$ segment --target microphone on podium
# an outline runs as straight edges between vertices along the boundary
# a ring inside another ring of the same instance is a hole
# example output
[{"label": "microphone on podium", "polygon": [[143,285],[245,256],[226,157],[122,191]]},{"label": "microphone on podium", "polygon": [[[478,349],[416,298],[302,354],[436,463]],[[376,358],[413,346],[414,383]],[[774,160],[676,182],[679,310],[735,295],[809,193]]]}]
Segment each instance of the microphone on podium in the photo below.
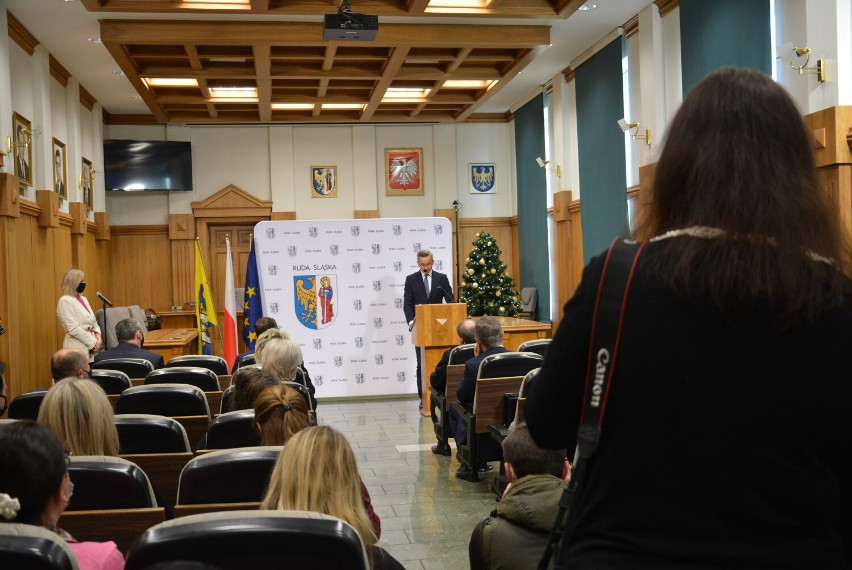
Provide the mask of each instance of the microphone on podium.
[{"label": "microphone on podium", "polygon": [[96,296],[105,304],[109,307],[113,307],[113,303],[100,292],[96,292]]}]

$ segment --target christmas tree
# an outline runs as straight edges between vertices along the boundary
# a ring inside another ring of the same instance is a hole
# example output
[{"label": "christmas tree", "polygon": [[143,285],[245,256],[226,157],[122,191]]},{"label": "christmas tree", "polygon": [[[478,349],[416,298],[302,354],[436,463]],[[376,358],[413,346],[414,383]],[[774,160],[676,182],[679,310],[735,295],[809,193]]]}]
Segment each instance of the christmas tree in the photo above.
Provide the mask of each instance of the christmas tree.
[{"label": "christmas tree", "polygon": [[518,293],[514,288],[514,281],[506,272],[506,266],[500,258],[501,251],[492,235],[486,232],[478,232],[461,277],[460,292],[460,302],[467,302],[468,314],[472,316],[492,315],[505,316],[516,316],[521,310]]}]

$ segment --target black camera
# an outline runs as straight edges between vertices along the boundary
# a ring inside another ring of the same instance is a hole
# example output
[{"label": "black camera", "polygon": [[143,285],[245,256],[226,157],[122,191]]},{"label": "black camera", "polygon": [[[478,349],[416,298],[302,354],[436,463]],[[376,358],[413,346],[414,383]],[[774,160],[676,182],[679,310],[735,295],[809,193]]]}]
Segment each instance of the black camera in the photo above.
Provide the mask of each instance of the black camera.
[{"label": "black camera", "polygon": [[0,323],[0,335],[2,335],[6,333],[6,331],[4,327]]}]

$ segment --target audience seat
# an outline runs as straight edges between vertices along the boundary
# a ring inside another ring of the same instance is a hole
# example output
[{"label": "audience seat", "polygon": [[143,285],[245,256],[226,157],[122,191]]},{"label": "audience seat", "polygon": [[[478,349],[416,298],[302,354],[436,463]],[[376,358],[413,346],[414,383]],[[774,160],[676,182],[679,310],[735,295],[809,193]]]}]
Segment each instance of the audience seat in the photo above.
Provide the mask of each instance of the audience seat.
[{"label": "audience seat", "polygon": [[190,451],[190,446],[185,429],[177,420],[162,415],[144,414],[117,414],[114,419],[119,438],[120,454],[178,453],[185,453]]},{"label": "audience seat", "polygon": [[[463,366],[460,371],[457,365],[462,365],[473,357],[475,344],[466,344],[451,348],[448,360],[445,389],[440,391],[430,386],[430,392],[436,408],[437,421],[434,425],[435,434],[439,441],[447,441],[451,438],[449,419],[449,402],[456,398],[456,391],[463,376]],[[449,368],[452,366],[457,368]]]},{"label": "audience seat", "polygon": [[532,352],[545,357],[547,349],[552,340],[553,339],[537,339],[524,342],[518,348],[518,352]]},{"label": "audience seat", "polygon": [[130,414],[137,413],[162,415],[170,417],[189,416],[205,416],[210,417],[210,412],[206,397],[201,389],[193,385],[178,383],[180,384],[153,384],[132,387],[124,391],[119,397],[116,403],[115,410],[116,414]]},{"label": "audience seat", "polygon": [[226,449],[259,446],[261,442],[255,427],[255,417],[253,408],[228,412],[220,415],[214,419],[207,434],[205,449]]},{"label": "audience seat", "polygon": [[117,358],[113,359],[106,359],[92,363],[91,370],[101,370],[105,369],[112,370],[117,370],[125,373],[130,378],[144,378],[149,373],[154,370],[153,364],[149,360],[138,358]]},{"label": "audience seat", "polygon": [[233,385],[226,388],[223,392],[222,397],[220,408],[220,414],[224,414],[231,411],[231,405],[235,389]]},{"label": "audience seat", "polygon": [[36,390],[19,395],[9,402],[8,415],[8,419],[29,419],[35,421],[37,419],[41,404],[48,390]]},{"label": "audience seat", "polygon": [[185,355],[173,357],[166,364],[166,368],[177,367],[196,367],[205,368],[213,372],[217,375],[229,375],[230,371],[224,358],[214,355]]},{"label": "audience seat", "polygon": [[76,558],[66,542],[55,532],[39,526],[17,523],[0,523],[0,560],[3,564],[3,568],[35,570],[79,570],[79,566]]},{"label": "audience seat", "polygon": [[520,292],[520,296],[521,310],[518,316],[522,319],[529,319],[534,320],[536,315],[537,301],[537,289],[533,287],[528,287],[526,288],[522,288]]},{"label": "audience seat", "polygon": [[91,379],[102,387],[105,393],[109,395],[116,395],[133,386],[129,377],[125,372],[119,370],[99,369],[92,368],[91,375]]},{"label": "audience seat", "polygon": [[510,392],[517,392],[524,377],[530,371],[541,366],[543,360],[540,355],[530,352],[507,352],[488,356],[481,362],[477,378],[477,385],[472,409],[468,410],[459,401],[454,401],[451,406],[467,425],[467,443],[459,447],[459,457],[463,466],[471,469],[476,475],[476,468],[486,462],[502,459],[502,449],[489,434],[488,425],[501,423],[503,417],[504,395]]},{"label": "audience seat", "polygon": [[274,465],[283,446],[259,446],[215,451],[198,456],[189,461],[180,474],[176,510],[176,515],[181,505],[189,505],[213,503],[239,503],[260,502],[264,496]]},{"label": "audience seat", "polygon": [[139,323],[143,333],[147,333],[147,322],[144,310],[138,305],[130,305],[132,306],[112,307],[106,309],[106,324],[104,321],[104,309],[98,309],[95,314],[99,326],[101,330],[105,349],[117,347],[118,343],[115,331],[115,326],[122,320],[126,318],[135,318]]},{"label": "audience seat", "polygon": [[220,391],[220,386],[218,376],[212,371],[206,368],[185,366],[179,367],[169,367],[152,371],[145,378],[144,385],[159,384],[187,384],[199,387],[201,390],[209,392]]},{"label": "audience seat", "polygon": [[103,456],[72,456],[69,468],[69,476],[75,486],[73,496],[66,511],[152,508],[158,506],[153,489],[145,472],[134,463],[117,457]]},{"label": "audience seat", "polygon": [[253,352],[252,354],[248,354],[242,358],[238,365],[238,369],[242,368],[247,366],[256,365],[256,356]]},{"label": "audience seat", "polygon": [[126,570],[143,570],[159,562],[182,560],[199,561],[223,570],[242,570],[246,568],[332,568],[336,570],[367,570],[369,566],[365,548],[358,533],[346,522],[325,514],[303,511],[234,511],[228,512],[194,515],[162,523],[149,529],[133,544],[127,556]]}]

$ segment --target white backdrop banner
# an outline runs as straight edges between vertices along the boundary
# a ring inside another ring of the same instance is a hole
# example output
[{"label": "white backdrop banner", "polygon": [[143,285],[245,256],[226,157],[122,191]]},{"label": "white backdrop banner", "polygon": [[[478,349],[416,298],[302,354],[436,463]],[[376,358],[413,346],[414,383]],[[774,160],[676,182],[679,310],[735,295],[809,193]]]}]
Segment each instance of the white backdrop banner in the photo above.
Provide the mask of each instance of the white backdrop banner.
[{"label": "white backdrop banner", "polygon": [[417,270],[416,252],[425,248],[434,252],[435,270],[446,274],[453,283],[452,250],[452,226],[447,218],[381,219],[261,222],[254,227],[255,245],[265,316],[271,316],[302,348],[305,364],[316,387],[318,397],[337,397],[416,393],[415,352],[402,308],[405,277]]}]

